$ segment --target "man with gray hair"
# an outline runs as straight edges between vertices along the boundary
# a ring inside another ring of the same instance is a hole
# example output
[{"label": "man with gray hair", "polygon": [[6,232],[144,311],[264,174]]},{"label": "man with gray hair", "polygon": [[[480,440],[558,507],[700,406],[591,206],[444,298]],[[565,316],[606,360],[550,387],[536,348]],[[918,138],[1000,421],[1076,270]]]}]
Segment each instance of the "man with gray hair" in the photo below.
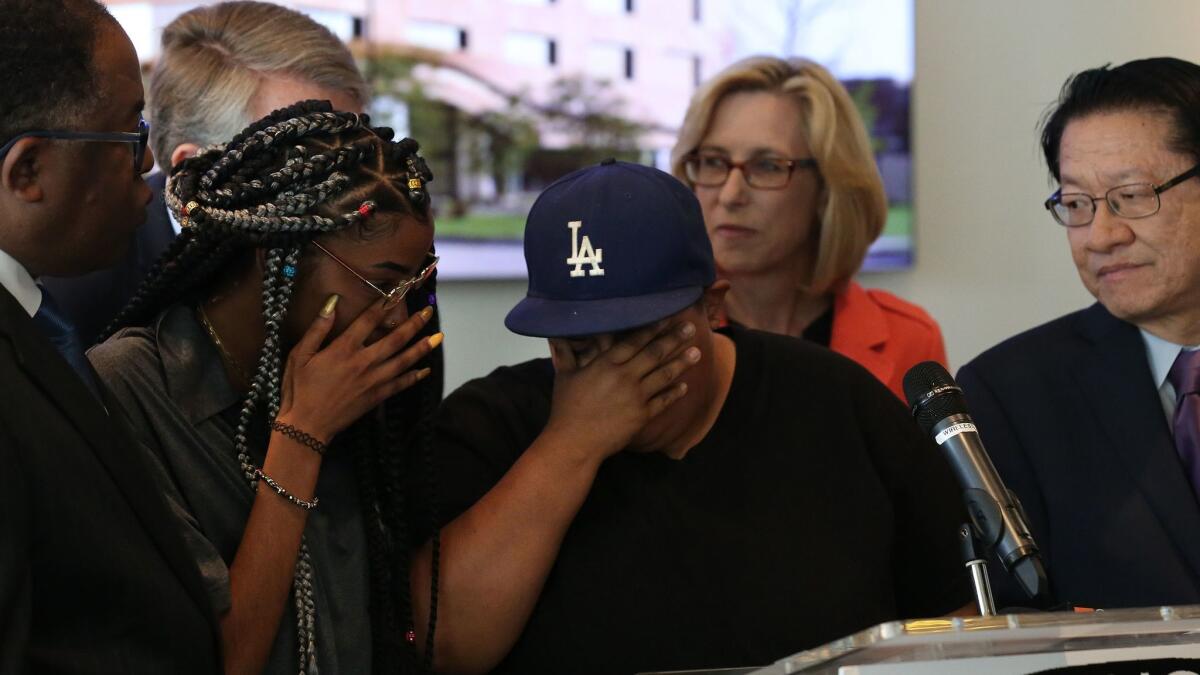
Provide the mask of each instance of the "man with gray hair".
[{"label": "man with gray hair", "polygon": [[265,2],[239,0],[196,8],[179,16],[163,30],[161,55],[151,77],[148,115],[152,122],[151,147],[164,170],[147,178],[154,195],[146,213],[146,224],[137,233],[125,257],[115,265],[79,278],[43,280],[69,317],[74,321],[85,343],[93,342],[131,297],[155,261],[177,235],[180,227],[170,219],[162,199],[168,168],[195,154],[200,147],[226,142],[252,122],[277,109],[305,99],[330,100],[336,110],[362,112],[369,99],[369,89],[345,44],[326,28],[298,11]]}]

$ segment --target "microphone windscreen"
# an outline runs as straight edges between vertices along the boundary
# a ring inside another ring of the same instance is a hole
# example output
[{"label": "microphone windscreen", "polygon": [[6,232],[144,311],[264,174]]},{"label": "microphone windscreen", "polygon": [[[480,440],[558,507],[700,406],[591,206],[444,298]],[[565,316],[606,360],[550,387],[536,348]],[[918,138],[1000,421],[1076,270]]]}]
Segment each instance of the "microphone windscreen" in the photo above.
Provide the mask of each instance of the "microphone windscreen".
[{"label": "microphone windscreen", "polygon": [[965,399],[951,376],[942,365],[934,361],[925,361],[914,366],[904,375],[903,384],[906,398],[921,429],[927,434],[939,422],[954,414],[966,414],[967,408]]}]

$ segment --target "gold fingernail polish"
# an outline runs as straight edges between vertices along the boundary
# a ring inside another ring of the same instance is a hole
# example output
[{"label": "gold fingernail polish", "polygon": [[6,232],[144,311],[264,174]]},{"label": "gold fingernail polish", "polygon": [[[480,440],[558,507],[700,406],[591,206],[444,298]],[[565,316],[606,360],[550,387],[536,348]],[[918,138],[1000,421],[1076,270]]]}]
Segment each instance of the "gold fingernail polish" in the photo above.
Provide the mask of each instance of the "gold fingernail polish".
[{"label": "gold fingernail polish", "polygon": [[431,318],[433,314],[433,308],[428,306],[419,312],[423,318],[423,319],[427,320]]},{"label": "gold fingernail polish", "polygon": [[325,303],[320,313],[321,316],[327,318],[333,315],[337,304],[340,298],[339,294],[332,294]]},{"label": "gold fingernail polish", "polygon": [[436,348],[443,342],[444,336],[443,332],[440,332],[433,335],[428,338],[428,343],[431,349]]}]

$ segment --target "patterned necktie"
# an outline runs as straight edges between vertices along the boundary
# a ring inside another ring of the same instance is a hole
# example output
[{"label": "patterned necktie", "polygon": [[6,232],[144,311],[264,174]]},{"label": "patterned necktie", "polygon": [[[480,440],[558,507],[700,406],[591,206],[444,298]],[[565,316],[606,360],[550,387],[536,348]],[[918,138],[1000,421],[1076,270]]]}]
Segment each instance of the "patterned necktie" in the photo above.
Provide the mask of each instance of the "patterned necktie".
[{"label": "patterned necktie", "polygon": [[1173,424],[1173,428],[1176,447],[1188,478],[1196,495],[1200,499],[1200,350],[1182,350],[1169,371],[1168,379],[1176,390],[1176,407]]},{"label": "patterned necktie", "polygon": [[43,287],[41,305],[33,317],[33,321],[68,363],[76,372],[98,401],[101,399],[95,374],[84,353],[81,338],[72,323],[61,311],[48,292]]}]

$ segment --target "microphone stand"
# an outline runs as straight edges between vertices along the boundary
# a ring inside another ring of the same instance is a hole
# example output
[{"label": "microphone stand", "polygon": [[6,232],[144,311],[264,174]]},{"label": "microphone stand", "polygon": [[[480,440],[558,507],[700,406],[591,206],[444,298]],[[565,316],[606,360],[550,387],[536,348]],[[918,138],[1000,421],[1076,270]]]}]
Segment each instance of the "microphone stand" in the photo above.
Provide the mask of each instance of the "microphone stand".
[{"label": "microphone stand", "polygon": [[959,532],[960,546],[965,565],[971,576],[979,611],[981,616],[996,616],[996,610],[989,579],[986,560],[979,553],[980,547],[973,528],[965,522],[960,528]]}]

